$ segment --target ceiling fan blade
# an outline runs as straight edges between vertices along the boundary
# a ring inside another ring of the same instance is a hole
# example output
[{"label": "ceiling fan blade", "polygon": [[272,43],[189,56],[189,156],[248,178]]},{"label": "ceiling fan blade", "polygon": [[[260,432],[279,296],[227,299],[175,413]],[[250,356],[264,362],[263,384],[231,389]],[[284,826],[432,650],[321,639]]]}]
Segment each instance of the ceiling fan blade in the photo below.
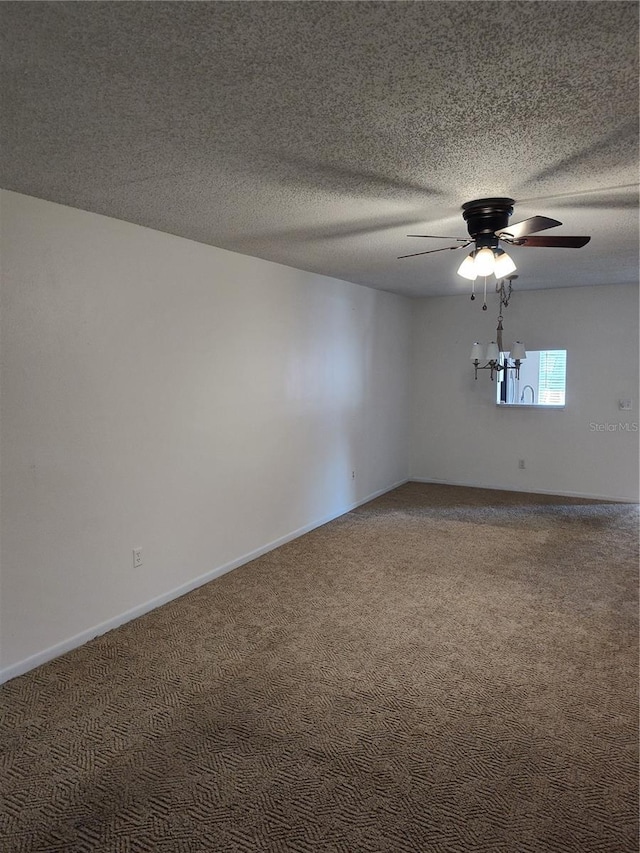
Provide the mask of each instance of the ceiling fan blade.
[{"label": "ceiling fan blade", "polygon": [[451,240],[459,242],[468,243],[468,238],[460,238],[446,237],[438,235],[411,234],[407,237],[431,238],[432,239],[444,239]]},{"label": "ceiling fan blade", "polygon": [[444,247],[440,249],[430,250],[423,252],[414,253],[400,256],[396,259],[401,259],[411,257],[449,250],[454,250],[467,247],[472,242],[470,241],[465,244],[454,246]]},{"label": "ceiling fan blade", "polygon": [[543,216],[534,216],[516,223],[510,224],[504,229],[495,232],[498,237],[509,237],[515,239],[547,229],[561,225],[560,221]]},{"label": "ceiling fan blade", "polygon": [[526,236],[513,241],[506,240],[516,246],[545,247],[554,247],[579,248],[587,244],[591,240],[590,236]]}]

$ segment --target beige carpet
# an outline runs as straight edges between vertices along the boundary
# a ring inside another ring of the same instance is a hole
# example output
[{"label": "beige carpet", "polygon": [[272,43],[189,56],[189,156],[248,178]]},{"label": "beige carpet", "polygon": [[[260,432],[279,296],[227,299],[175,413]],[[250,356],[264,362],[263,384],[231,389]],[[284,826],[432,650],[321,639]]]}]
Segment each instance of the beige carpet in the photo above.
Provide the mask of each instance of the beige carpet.
[{"label": "beige carpet", "polygon": [[357,853],[458,853],[463,850],[514,853],[637,853],[637,652],[638,518],[636,506],[410,483],[192,593],[6,685],[1,691],[0,850],[12,851],[271,851]]}]

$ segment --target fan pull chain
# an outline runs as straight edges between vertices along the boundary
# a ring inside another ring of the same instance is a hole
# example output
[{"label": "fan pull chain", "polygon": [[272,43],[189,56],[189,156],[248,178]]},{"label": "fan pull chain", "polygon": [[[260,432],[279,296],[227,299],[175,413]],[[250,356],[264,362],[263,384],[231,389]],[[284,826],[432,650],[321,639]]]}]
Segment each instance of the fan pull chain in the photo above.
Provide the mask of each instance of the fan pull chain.
[{"label": "fan pull chain", "polygon": [[484,280],[484,290],[483,305],[482,310],[485,311],[487,310],[486,296],[487,290],[487,278],[485,275]]},{"label": "fan pull chain", "polygon": [[472,288],[471,301],[475,301],[475,280],[476,279],[472,280]]}]

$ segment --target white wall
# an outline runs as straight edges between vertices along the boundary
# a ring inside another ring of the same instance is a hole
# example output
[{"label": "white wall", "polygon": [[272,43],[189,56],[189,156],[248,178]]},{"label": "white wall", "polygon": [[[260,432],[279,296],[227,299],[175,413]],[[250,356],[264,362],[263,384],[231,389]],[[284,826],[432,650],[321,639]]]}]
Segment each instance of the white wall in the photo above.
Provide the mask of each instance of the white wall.
[{"label": "white wall", "polygon": [[[333,517],[408,477],[409,337],[410,303],[406,299],[210,247],[115,220],[4,191],[2,195],[1,447],[2,480],[0,674],[8,678],[90,637],[97,627],[112,625],[195,585],[199,578],[236,564],[280,541]],[[143,547],[144,566],[132,570],[132,548]]]},{"label": "white wall", "polygon": [[[467,297],[425,298],[416,303],[414,313],[414,382],[411,473],[413,478],[501,488],[633,500],[638,500],[638,432],[632,431],[639,421],[638,330],[638,286],[630,285],[515,292],[504,314],[505,344],[519,338],[530,350],[567,349],[567,392],[565,410],[500,408],[495,405],[495,385],[484,370],[475,382],[469,358],[472,342],[495,339],[497,297],[494,292],[487,312]],[[634,400],[632,412],[619,411],[618,402],[622,397]],[[525,459],[526,470],[518,470],[518,459]],[[618,423],[629,424],[629,432],[619,429]]]}]

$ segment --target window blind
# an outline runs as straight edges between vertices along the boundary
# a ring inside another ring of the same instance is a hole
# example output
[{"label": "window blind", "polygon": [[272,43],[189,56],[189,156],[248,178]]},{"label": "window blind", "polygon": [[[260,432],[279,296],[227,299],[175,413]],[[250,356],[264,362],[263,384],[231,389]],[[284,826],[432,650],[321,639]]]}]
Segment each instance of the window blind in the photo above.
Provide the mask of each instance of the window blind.
[{"label": "window blind", "polygon": [[566,355],[566,350],[545,350],[540,352],[538,392],[539,403],[543,405],[565,405]]}]

